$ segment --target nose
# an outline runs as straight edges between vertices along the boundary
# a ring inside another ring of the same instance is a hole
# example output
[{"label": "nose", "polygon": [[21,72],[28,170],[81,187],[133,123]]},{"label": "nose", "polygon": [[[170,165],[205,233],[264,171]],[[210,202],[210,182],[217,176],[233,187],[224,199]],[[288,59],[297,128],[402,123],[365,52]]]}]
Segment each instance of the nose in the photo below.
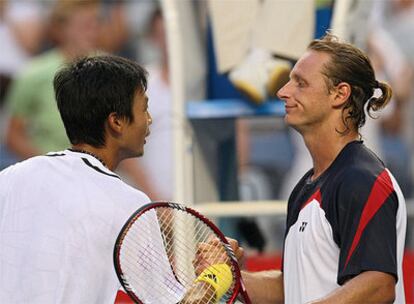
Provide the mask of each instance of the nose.
[{"label": "nose", "polygon": [[289,97],[288,88],[291,82],[290,79],[283,87],[279,89],[277,93],[277,97],[282,100],[286,100]]},{"label": "nose", "polygon": [[152,118],[151,114],[148,112],[148,120],[147,118],[148,122],[148,125],[151,125],[153,121]]}]

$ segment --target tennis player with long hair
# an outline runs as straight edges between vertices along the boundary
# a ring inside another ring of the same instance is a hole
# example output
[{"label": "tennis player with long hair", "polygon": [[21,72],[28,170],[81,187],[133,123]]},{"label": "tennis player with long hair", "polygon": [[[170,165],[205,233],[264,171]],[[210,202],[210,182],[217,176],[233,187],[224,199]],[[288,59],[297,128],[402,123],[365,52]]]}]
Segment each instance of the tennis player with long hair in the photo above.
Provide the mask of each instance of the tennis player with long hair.
[{"label": "tennis player with long hair", "polygon": [[[293,190],[289,199],[283,258],[283,271],[243,273],[247,290],[253,303],[285,303],[289,304],[312,303],[405,303],[402,267],[407,217],[404,197],[396,180],[380,159],[363,144],[359,131],[366,121],[365,108],[369,115],[384,108],[390,100],[392,93],[390,86],[377,80],[369,58],[361,51],[329,34],[322,39],[311,42],[306,53],[301,57],[292,70],[290,80],[277,94],[285,103],[286,112],[285,122],[301,134],[313,160],[313,168],[306,173]],[[233,240],[233,248],[239,247]]]}]

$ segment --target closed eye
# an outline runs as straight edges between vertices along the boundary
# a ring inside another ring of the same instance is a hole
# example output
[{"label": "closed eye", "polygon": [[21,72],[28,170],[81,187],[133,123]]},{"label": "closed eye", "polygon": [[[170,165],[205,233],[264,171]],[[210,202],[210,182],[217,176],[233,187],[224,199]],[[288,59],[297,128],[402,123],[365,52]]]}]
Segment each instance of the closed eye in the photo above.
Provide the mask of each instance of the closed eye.
[{"label": "closed eye", "polygon": [[297,83],[298,87],[305,87],[306,85],[307,84],[303,81],[298,81]]},{"label": "closed eye", "polygon": [[296,85],[300,88],[306,87],[308,84],[308,82],[301,77],[296,74],[292,75],[292,78]]}]

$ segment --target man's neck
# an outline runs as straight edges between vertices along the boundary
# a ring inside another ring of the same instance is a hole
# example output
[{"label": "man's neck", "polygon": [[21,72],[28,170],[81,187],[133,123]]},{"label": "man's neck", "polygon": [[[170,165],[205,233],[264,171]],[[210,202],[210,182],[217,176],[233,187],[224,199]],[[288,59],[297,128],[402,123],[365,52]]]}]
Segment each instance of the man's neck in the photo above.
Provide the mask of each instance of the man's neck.
[{"label": "man's neck", "polygon": [[114,171],[118,165],[119,161],[117,160],[116,153],[114,153],[111,149],[105,148],[100,148],[96,147],[86,144],[80,144],[76,145],[73,145],[72,148],[73,150],[82,152],[86,152],[94,156],[103,163],[104,167],[105,166],[112,171]]},{"label": "man's neck", "polygon": [[304,136],[304,140],[307,147],[311,155],[313,163],[313,173],[312,180],[314,180],[327,170],[342,150],[347,144],[351,142],[359,139],[359,135],[355,132],[350,131],[348,134],[342,135],[334,130],[334,133],[332,132],[329,133],[317,132],[310,133]]}]

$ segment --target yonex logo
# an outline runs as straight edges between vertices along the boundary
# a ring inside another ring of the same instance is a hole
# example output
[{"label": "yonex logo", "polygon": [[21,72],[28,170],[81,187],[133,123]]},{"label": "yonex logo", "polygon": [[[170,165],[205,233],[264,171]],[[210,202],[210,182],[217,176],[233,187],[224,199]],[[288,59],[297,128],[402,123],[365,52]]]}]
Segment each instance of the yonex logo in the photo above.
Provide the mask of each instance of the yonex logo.
[{"label": "yonex logo", "polygon": [[122,280],[124,284],[124,288],[130,291],[132,291],[132,287],[123,274],[120,275]]},{"label": "yonex logo", "polygon": [[169,203],[170,207],[184,211],[185,211],[185,206],[175,203]]},{"label": "yonex logo", "polygon": [[305,229],[308,223],[306,222],[302,222],[302,223],[299,229],[299,232],[303,232]]},{"label": "yonex logo", "polygon": [[215,282],[216,284],[217,282],[217,276],[215,274],[209,273],[210,274],[205,274],[204,277],[209,279]]}]

